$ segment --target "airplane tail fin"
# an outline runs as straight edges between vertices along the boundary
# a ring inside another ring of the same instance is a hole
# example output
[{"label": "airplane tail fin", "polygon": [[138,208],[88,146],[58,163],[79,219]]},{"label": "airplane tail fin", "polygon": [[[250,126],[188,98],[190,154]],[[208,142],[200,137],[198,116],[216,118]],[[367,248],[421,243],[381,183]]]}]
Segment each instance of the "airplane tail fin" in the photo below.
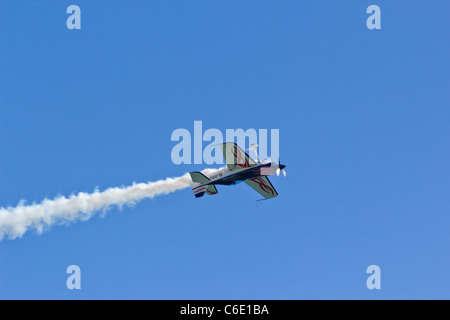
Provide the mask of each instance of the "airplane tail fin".
[{"label": "airplane tail fin", "polygon": [[198,198],[202,197],[206,194],[210,195],[217,194],[217,190],[215,185],[211,184],[209,184],[211,180],[201,172],[192,172],[188,173],[191,175],[192,182],[194,182],[194,186],[192,187],[192,191],[193,191],[196,198]]},{"label": "airplane tail fin", "polygon": [[195,185],[192,188],[193,191],[196,198],[201,197],[205,194],[205,192],[209,195],[213,195],[218,193],[218,192],[214,184],[208,184],[210,183],[210,179],[201,173],[199,172],[191,172],[190,174],[191,178]]}]

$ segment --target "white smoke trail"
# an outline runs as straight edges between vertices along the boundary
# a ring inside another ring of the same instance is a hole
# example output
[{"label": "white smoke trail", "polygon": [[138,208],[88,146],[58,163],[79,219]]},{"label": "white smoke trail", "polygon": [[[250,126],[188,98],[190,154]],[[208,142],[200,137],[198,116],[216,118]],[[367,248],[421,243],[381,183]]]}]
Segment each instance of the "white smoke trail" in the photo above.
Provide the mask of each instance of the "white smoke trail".
[{"label": "white smoke trail", "polygon": [[[146,198],[152,198],[159,195],[166,194],[191,186],[192,181],[188,173],[178,178],[169,178],[155,182],[132,184],[131,186],[118,188],[109,188],[102,192],[96,190],[92,193],[87,193],[81,192],[76,195],[72,195],[68,197],[61,196],[52,200],[46,199],[40,203],[26,206],[22,200],[17,207],[0,208],[0,241],[6,236],[10,239],[21,237],[30,229],[35,229],[38,233],[42,233],[45,228],[58,224],[67,224],[78,220],[85,221],[91,218],[96,212],[101,211],[105,212],[112,206],[132,205]],[[211,175],[216,169],[206,169],[201,172],[207,175]]]}]

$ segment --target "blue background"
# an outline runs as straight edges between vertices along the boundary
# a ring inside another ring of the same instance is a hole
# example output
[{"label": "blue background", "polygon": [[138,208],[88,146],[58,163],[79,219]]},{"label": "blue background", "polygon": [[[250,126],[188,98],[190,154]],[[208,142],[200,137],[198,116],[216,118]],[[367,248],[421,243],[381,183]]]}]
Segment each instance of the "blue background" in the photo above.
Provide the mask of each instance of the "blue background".
[{"label": "blue background", "polygon": [[[22,239],[0,241],[0,299],[390,299],[449,298],[450,188],[449,1],[24,1],[0,0],[0,207],[14,206],[22,199],[38,202],[48,197],[162,179],[205,168],[201,165],[173,165],[169,154],[176,143],[169,138],[177,127],[193,131],[194,120],[203,120],[203,129],[280,129],[280,153],[289,177],[270,179],[281,196],[257,206],[259,195],[244,184],[218,188],[220,195],[195,199],[189,188],[142,202],[131,208],[113,209],[104,216],[66,226],[55,226],[41,235],[29,231]],[[66,268],[73,263],[81,267],[81,290],[66,289]],[[81,30],[66,29],[67,7],[73,3],[81,7]],[[381,30],[368,30],[366,8],[373,3],[381,7]],[[373,263],[381,268],[381,290],[368,290],[366,268]]]}]

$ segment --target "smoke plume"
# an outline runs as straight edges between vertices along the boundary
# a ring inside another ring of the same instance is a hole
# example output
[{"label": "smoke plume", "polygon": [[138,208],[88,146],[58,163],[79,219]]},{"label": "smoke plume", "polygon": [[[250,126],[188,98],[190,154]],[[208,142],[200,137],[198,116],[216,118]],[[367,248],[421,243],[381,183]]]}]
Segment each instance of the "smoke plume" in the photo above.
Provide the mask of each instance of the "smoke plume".
[{"label": "smoke plume", "polygon": [[[18,206],[14,207],[0,208],[0,242],[5,236],[11,239],[23,236],[27,231],[35,229],[39,234],[51,226],[55,225],[66,224],[77,221],[85,221],[89,219],[98,212],[105,212],[113,206],[133,205],[144,199],[174,192],[191,186],[192,181],[188,173],[184,175],[176,178],[168,178],[154,182],[133,184],[127,187],[116,187],[107,189],[101,192],[96,190],[92,193],[86,193],[82,192],[68,197],[61,196],[52,200],[46,199],[39,204],[25,205],[23,201],[19,202]],[[211,175],[216,169],[206,169],[202,171],[205,175]]]}]

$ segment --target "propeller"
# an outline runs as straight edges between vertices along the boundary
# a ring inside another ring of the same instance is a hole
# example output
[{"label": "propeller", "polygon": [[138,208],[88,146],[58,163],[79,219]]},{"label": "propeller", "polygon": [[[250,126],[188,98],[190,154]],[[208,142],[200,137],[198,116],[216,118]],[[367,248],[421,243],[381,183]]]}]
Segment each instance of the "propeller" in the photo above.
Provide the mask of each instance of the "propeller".
[{"label": "propeller", "polygon": [[286,176],[286,171],[283,169],[287,166],[281,164],[280,162],[280,158],[278,156],[278,168],[276,169],[276,173],[278,177],[280,173],[280,170],[283,174],[285,178]]}]

